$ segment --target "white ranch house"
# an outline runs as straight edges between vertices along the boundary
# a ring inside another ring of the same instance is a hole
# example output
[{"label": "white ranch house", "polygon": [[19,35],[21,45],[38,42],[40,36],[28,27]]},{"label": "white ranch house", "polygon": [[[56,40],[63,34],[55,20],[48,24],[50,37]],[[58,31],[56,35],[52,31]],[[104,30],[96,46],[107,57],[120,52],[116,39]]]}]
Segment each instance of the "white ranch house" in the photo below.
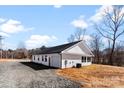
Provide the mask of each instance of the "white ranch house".
[{"label": "white ranch house", "polygon": [[65,68],[76,67],[77,64],[81,64],[79,65],[84,66],[92,64],[92,60],[93,54],[86,44],[82,41],[78,41],[70,43],[57,46],[43,49],[40,53],[32,55],[32,60],[33,62],[42,64],[48,66],[60,68]]}]

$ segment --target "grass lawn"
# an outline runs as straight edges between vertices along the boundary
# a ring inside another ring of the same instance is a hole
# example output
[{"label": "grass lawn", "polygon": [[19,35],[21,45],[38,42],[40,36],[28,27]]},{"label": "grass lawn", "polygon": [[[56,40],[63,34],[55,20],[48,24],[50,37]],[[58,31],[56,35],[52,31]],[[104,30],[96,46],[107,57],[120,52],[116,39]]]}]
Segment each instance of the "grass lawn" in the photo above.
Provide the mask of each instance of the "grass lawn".
[{"label": "grass lawn", "polygon": [[124,87],[124,67],[118,67],[114,66],[102,65],[92,64],[94,65],[87,66],[80,68],[71,68],[61,69],[57,70],[57,74],[59,75],[70,79],[81,83],[83,85],[80,87],[90,87],[88,88],[94,87],[92,88],[96,87],[94,88],[101,87],[99,88],[104,87],[109,87],[107,88],[116,87]]}]

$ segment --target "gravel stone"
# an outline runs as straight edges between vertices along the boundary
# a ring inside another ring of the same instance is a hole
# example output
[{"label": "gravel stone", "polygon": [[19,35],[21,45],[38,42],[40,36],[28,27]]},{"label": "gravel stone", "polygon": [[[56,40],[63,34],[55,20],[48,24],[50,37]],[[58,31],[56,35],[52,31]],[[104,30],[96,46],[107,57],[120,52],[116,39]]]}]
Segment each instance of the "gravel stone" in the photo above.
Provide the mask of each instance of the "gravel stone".
[{"label": "gravel stone", "polygon": [[70,80],[57,75],[56,76],[55,70],[57,69],[45,67],[42,65],[30,62],[1,62],[0,65],[0,87],[3,88],[79,88],[80,86],[80,84],[76,82]]}]

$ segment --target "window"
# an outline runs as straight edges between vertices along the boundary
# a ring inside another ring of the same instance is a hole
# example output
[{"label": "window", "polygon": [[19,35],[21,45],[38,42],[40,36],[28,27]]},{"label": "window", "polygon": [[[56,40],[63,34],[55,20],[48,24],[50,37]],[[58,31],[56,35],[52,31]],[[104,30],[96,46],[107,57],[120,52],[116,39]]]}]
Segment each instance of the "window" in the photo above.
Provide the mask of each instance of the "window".
[{"label": "window", "polygon": [[39,62],[39,58],[38,56],[38,60]]},{"label": "window", "polygon": [[45,62],[47,62],[47,55],[45,55]]},{"label": "window", "polygon": [[82,62],[86,62],[86,57],[82,57]]},{"label": "window", "polygon": [[35,61],[35,57],[34,55],[34,59]]},{"label": "window", "polygon": [[42,61],[44,61],[44,56],[42,56]]},{"label": "window", "polygon": [[65,66],[67,64],[67,60],[65,60]]},{"label": "window", "polygon": [[87,57],[87,62],[91,62],[91,57]]},{"label": "window", "polygon": [[72,63],[73,64],[74,64],[73,60]]}]

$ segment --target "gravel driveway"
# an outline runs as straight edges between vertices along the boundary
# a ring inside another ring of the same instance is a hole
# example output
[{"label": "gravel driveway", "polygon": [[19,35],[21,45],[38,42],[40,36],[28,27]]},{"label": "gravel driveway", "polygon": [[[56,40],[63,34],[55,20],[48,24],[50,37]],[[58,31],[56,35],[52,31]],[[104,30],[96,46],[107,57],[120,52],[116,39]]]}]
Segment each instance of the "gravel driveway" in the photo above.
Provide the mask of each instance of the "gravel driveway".
[{"label": "gravel driveway", "polygon": [[5,87],[10,88],[53,88],[51,87],[58,88],[76,88],[80,86],[79,84],[73,81],[66,79],[55,74],[55,70],[57,69],[51,68],[49,70],[49,68],[42,65],[37,64],[30,62],[1,62],[0,65],[0,87],[7,88]]}]

